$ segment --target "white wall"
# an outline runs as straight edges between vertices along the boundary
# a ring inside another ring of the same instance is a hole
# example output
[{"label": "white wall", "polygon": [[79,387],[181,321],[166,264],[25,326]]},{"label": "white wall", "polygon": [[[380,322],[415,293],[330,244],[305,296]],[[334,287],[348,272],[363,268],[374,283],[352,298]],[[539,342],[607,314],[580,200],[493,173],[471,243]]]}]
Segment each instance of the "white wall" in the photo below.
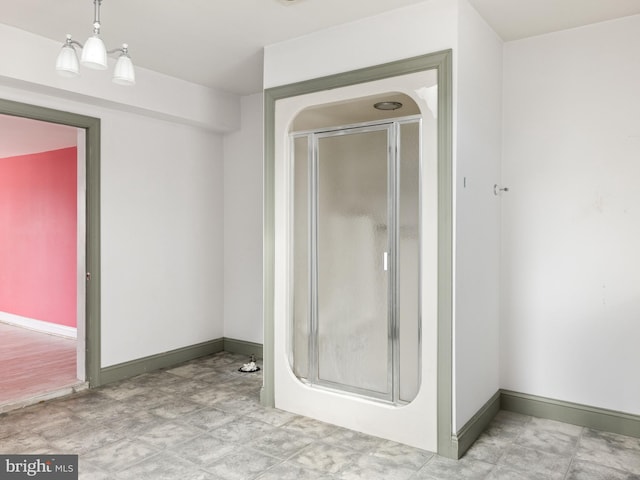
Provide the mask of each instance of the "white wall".
[{"label": "white wall", "polygon": [[263,343],[262,298],[262,239],[263,125],[263,94],[259,93],[241,98],[241,126],[239,130],[225,135],[224,142],[224,337]]},{"label": "white wall", "polygon": [[637,183],[640,176],[640,54],[640,15],[509,43],[505,45],[503,181],[512,191],[503,198],[503,234],[501,356],[501,387],[517,391],[640,415],[640,383],[638,379],[640,324],[640,190]]},{"label": "white wall", "polygon": [[498,36],[466,1],[461,1],[459,11],[457,65],[457,134],[454,188],[455,194],[455,245],[454,386],[454,430],[458,431],[499,389],[499,310],[500,198],[493,194],[493,184],[500,183],[502,68],[502,42]]},{"label": "white wall", "polygon": [[264,87],[269,88],[371,66],[451,48],[456,46],[456,24],[457,0],[431,0],[375,16],[327,29],[294,39],[265,47],[264,76]]},{"label": "white wall", "polygon": [[[454,162],[455,287],[454,324],[454,431],[460,429],[499,388],[499,290],[500,200],[493,195],[493,185],[500,181],[502,42],[465,0],[431,0],[271,46],[265,48],[265,87],[272,87],[446,49],[453,48]],[[462,186],[466,176],[467,188]]]},{"label": "white wall", "polygon": [[[4,59],[0,67],[0,97],[7,99],[101,118],[101,173],[102,367],[108,366],[223,337],[223,141],[221,133],[239,120],[239,98],[139,69],[137,86],[130,89],[118,90],[108,80],[94,85],[89,73],[73,86],[52,73],[59,44],[0,24],[0,50]],[[14,48],[30,60],[14,59]]]},{"label": "white wall", "polygon": [[221,135],[190,127],[118,112],[113,116],[104,111],[101,115],[103,136],[101,216],[102,240],[102,361],[104,366],[222,337],[223,333],[223,152]]}]

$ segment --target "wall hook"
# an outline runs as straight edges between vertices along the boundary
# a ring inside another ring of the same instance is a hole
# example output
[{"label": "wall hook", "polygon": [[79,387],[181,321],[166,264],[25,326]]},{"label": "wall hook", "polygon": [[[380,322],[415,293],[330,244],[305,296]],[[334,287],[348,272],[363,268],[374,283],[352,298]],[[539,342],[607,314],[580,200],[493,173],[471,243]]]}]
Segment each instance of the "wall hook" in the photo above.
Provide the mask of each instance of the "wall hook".
[{"label": "wall hook", "polygon": [[507,187],[502,187],[497,184],[494,184],[493,189],[494,195],[498,196],[502,193],[505,192],[509,192],[509,188]]}]

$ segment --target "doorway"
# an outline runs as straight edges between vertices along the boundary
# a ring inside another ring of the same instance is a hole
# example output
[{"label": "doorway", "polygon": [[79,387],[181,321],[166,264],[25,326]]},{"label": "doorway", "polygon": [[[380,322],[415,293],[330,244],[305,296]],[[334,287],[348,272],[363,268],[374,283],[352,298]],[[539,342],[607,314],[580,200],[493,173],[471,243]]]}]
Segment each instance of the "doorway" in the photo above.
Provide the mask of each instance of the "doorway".
[{"label": "doorway", "polygon": [[[78,204],[77,215],[81,233],[77,239],[77,256],[78,260],[77,279],[78,313],[76,363],[76,376],[90,387],[100,385],[100,243],[99,239],[100,211],[99,173],[100,169],[100,120],[96,118],[0,99],[0,114],[20,119],[31,119],[56,125],[72,127],[78,134],[77,150],[80,159],[77,163],[78,195]],[[47,393],[41,397],[25,400],[27,404],[47,398]],[[54,392],[50,395],[70,393],[69,391]]]}]

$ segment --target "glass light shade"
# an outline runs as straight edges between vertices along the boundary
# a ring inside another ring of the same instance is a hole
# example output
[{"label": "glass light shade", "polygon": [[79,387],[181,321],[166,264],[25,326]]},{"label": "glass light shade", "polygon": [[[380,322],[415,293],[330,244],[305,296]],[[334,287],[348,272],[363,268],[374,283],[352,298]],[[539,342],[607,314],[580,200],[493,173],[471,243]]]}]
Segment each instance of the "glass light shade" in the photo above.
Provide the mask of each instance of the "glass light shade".
[{"label": "glass light shade", "polygon": [[64,77],[75,77],[79,75],[79,67],[77,55],[75,49],[70,45],[64,45],[61,49],[56,61],[56,69],[58,74]]},{"label": "glass light shade", "polygon": [[119,57],[117,61],[114,69],[113,82],[117,84],[124,85],[135,85],[135,73],[134,69],[133,64],[130,57],[126,53],[122,53]]},{"label": "glass light shade", "polygon": [[86,67],[99,70],[103,70],[107,68],[107,53],[105,45],[99,36],[95,35],[87,39],[87,40],[82,51],[81,62]]}]

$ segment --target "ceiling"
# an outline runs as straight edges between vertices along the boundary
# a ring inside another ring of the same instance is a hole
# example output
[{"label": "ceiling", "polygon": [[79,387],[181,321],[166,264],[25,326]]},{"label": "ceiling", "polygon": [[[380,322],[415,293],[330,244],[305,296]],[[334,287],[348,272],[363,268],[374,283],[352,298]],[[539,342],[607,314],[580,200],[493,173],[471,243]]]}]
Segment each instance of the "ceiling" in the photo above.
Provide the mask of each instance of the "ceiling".
[{"label": "ceiling", "polygon": [[5,115],[0,115],[0,159],[17,156],[76,146],[78,137],[78,130],[73,127],[55,124],[24,118]]},{"label": "ceiling", "polygon": [[[104,0],[101,9],[102,35],[108,48],[114,48],[124,42],[128,43],[134,64],[196,83],[240,94],[256,93],[262,89],[262,50],[264,46],[365,17],[424,1],[420,0],[197,0],[164,1],[154,0]],[[468,0],[501,37],[507,41],[640,13],[640,0]],[[0,0],[0,22],[62,42],[68,32],[83,43],[90,34],[93,17],[93,0]]]}]

